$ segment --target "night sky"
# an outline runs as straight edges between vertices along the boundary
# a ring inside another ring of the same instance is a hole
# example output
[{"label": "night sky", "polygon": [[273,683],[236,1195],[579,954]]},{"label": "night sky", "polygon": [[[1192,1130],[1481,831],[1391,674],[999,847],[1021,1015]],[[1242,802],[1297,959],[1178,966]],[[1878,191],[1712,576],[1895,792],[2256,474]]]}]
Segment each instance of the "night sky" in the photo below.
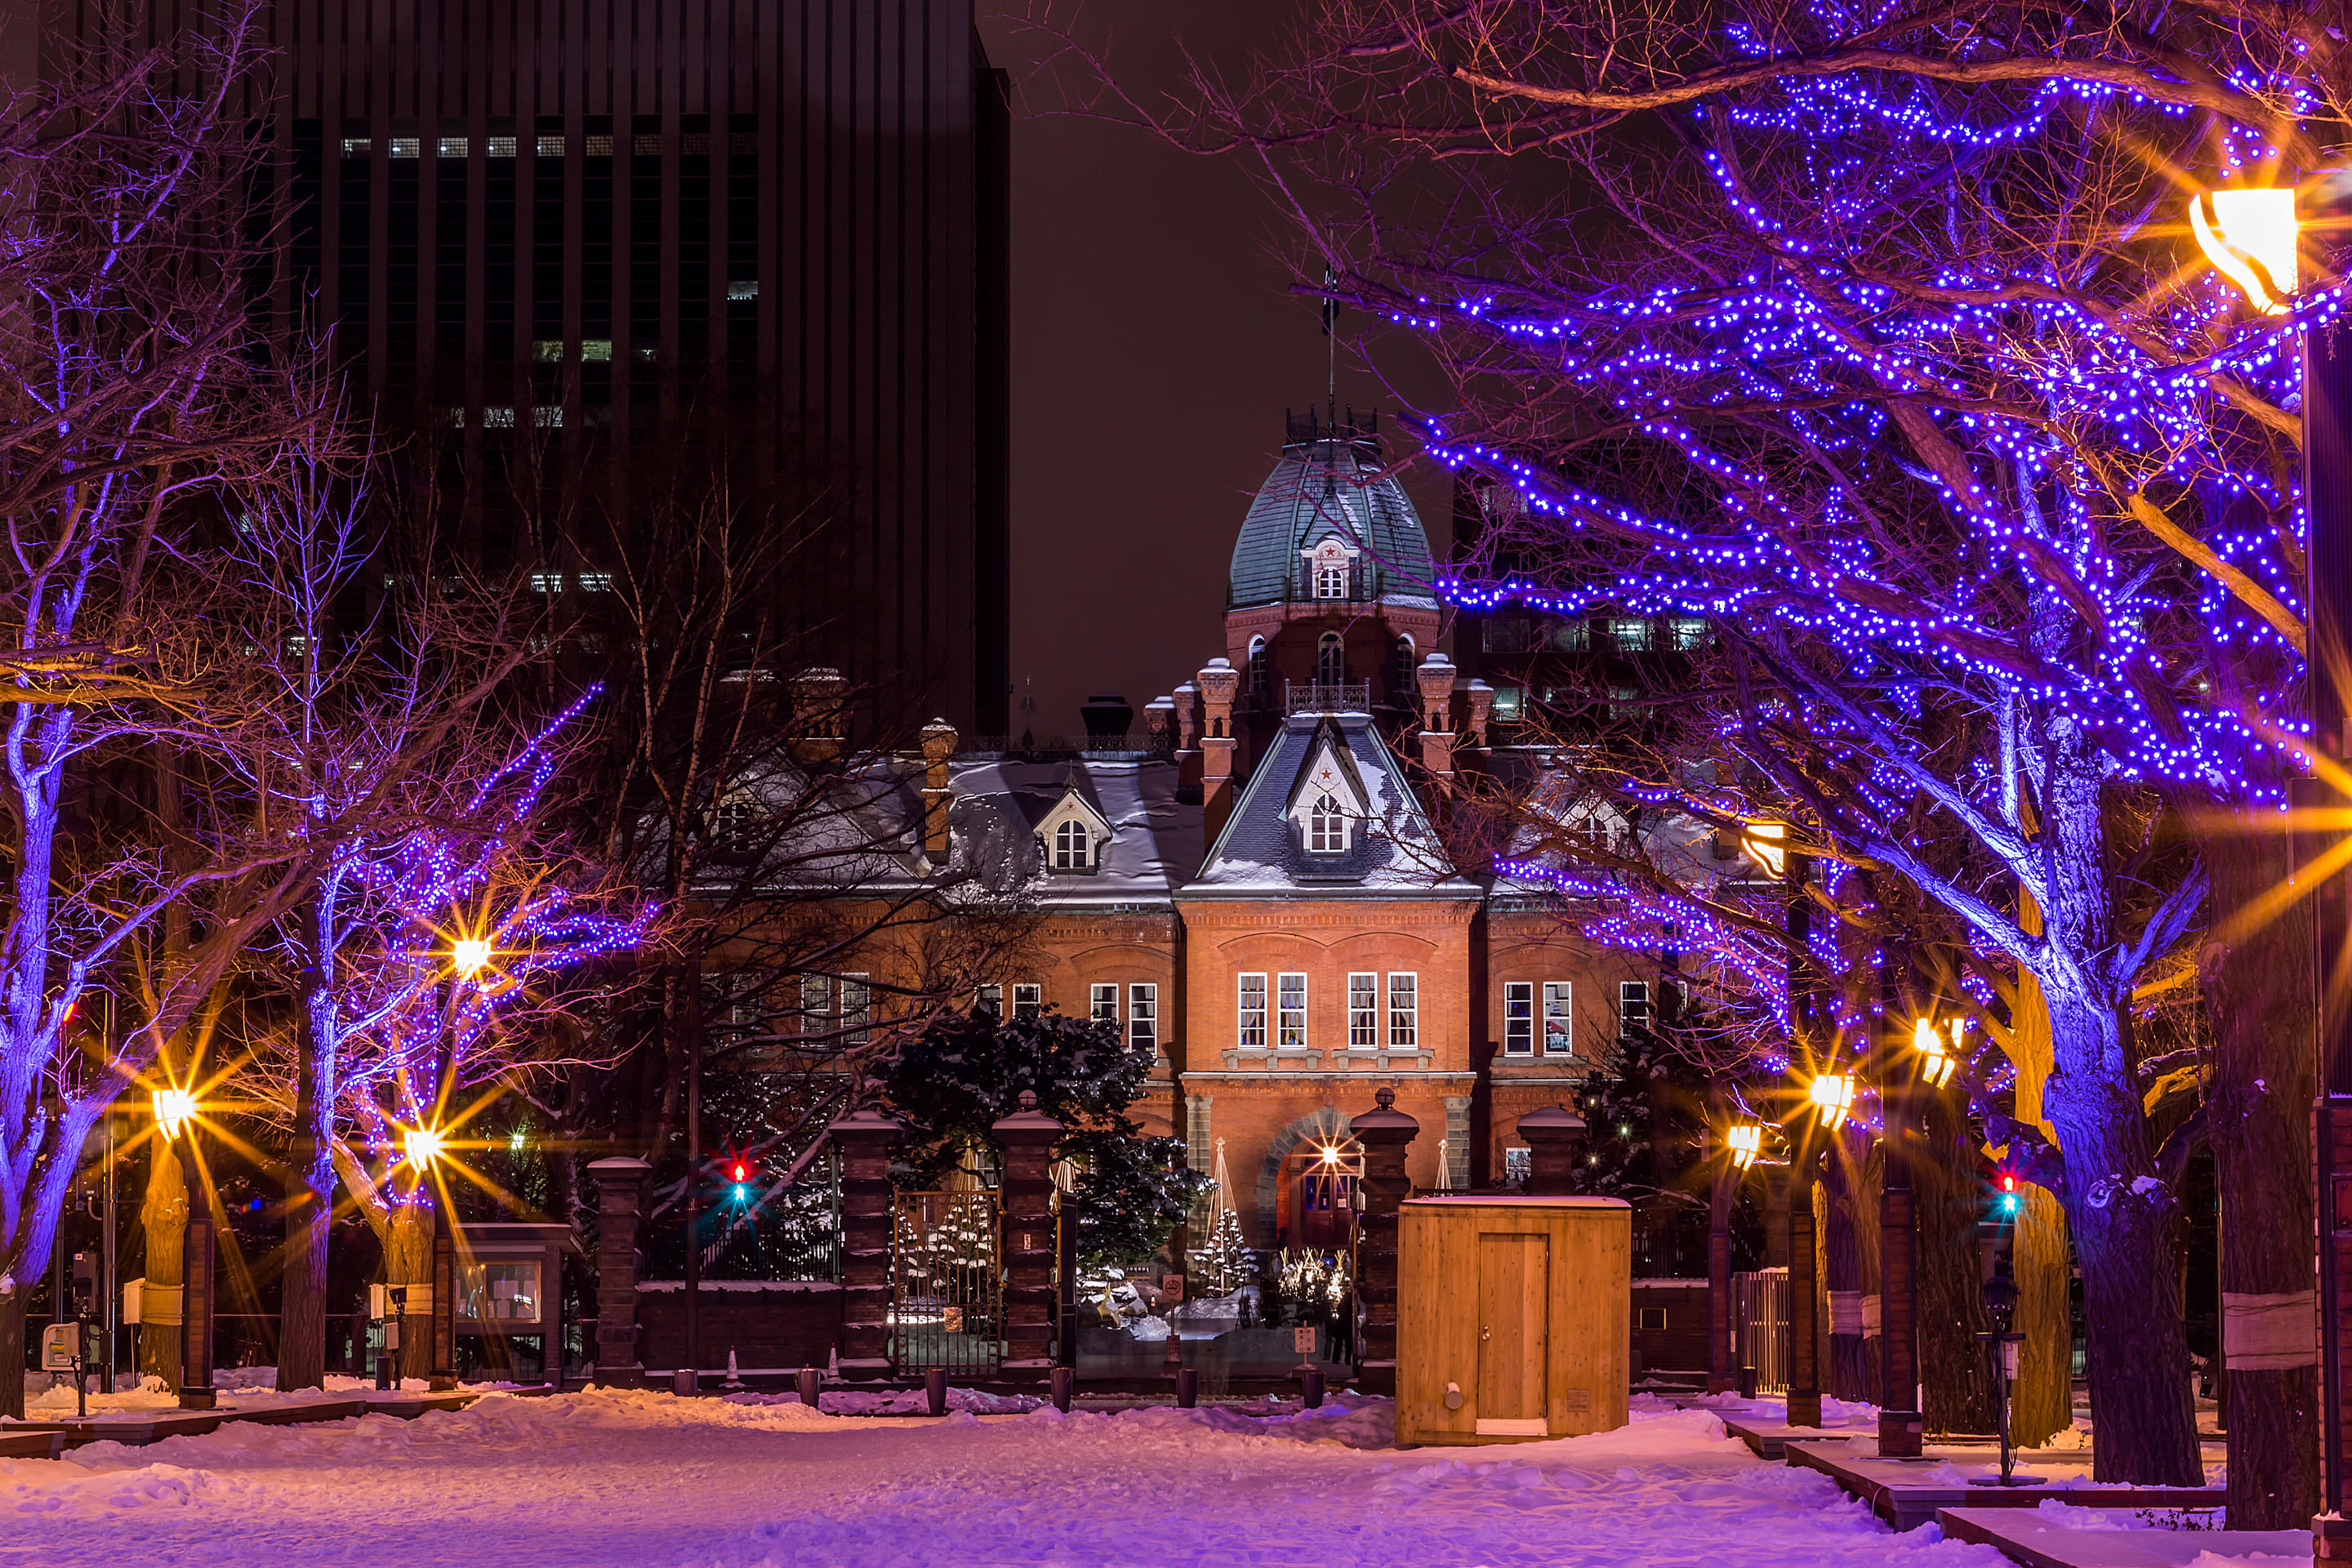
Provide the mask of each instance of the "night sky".
[{"label": "night sky", "polygon": [[[1013,249],[1013,714],[1015,734],[1027,723],[1040,735],[1081,733],[1077,706],[1092,691],[1122,692],[1139,710],[1221,652],[1225,573],[1239,521],[1280,448],[1284,411],[1323,400],[1328,351],[1313,301],[1288,293],[1295,233],[1239,162],[1187,157],[1133,130],[1050,113],[1060,95],[1029,68],[1040,47],[1010,25],[1026,0],[980,0],[981,28],[992,59],[1014,78]],[[1265,0],[1090,0],[1076,17],[1087,35],[1114,38],[1113,63],[1132,90],[1175,86],[1177,39],[1234,75],[1277,39],[1289,8]],[[1393,399],[1342,347],[1337,384],[1340,405],[1389,407]],[[1445,548],[1445,485],[1418,471],[1405,479],[1439,553]],[[1022,712],[1024,681],[1036,710]]]}]

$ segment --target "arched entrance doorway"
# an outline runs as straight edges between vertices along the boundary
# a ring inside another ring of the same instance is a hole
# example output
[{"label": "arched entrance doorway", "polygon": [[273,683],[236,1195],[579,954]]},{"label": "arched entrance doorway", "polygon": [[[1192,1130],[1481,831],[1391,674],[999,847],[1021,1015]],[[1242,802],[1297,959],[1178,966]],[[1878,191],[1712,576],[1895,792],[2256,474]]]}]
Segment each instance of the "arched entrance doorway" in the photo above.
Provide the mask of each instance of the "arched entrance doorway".
[{"label": "arched entrance doorway", "polygon": [[1278,1201],[1277,1232],[1286,1246],[1324,1252],[1344,1252],[1351,1245],[1355,1226],[1355,1199],[1363,1167],[1362,1149],[1352,1138],[1294,1149],[1286,1158]]}]

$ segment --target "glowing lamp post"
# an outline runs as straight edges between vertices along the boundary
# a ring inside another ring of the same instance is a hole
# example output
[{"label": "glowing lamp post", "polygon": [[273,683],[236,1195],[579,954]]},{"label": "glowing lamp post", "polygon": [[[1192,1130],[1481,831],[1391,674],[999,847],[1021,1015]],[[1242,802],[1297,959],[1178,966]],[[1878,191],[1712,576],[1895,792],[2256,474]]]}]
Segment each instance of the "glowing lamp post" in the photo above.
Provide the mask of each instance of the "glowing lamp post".
[{"label": "glowing lamp post", "polygon": [[1812,1078],[1808,1084],[1808,1100],[1823,1131],[1834,1131],[1843,1126],[1850,1114],[1854,1089],[1852,1077],[1825,1072]]},{"label": "glowing lamp post", "polygon": [[1760,1153],[1763,1129],[1759,1122],[1747,1121],[1730,1126],[1726,1132],[1726,1144],[1728,1157],[1734,1170],[1744,1173],[1751,1167]]},{"label": "glowing lamp post", "polygon": [[1740,1388],[1735,1355],[1731,1285],[1729,1218],[1740,1183],[1761,1152],[1763,1128],[1751,1119],[1734,1122],[1719,1122],[1723,1160],[1716,1173],[1711,1197],[1708,1247],[1709,1318],[1709,1368],[1706,1390],[1711,1394],[1731,1394]]},{"label": "glowing lamp post", "polygon": [[215,1344],[215,1238],[209,1195],[203,1184],[194,1146],[198,1106],[191,1091],[173,1087],[156,1090],[151,1098],[159,1136],[171,1146],[181,1168],[187,1201],[183,1246],[182,1347],[182,1379],[177,1403],[184,1409],[212,1409],[217,1402],[212,1376]]},{"label": "glowing lamp post", "polygon": [[[1945,1050],[1942,1033],[1931,1019],[1921,1017],[1915,1022],[1912,1047],[1916,1055],[1915,1062],[1920,1079],[1931,1089],[1940,1089],[1948,1084],[1958,1063],[1957,1053]],[[1951,1025],[1954,1047],[1958,1047],[1964,1022],[1956,1018]]]},{"label": "glowing lamp post", "polygon": [[[2313,1521],[2315,1557],[2352,1561],[2352,1521],[2347,1521],[2346,1361],[2352,1343],[2343,1279],[2352,1268],[2352,1173],[2342,1152],[2352,1147],[2352,1017],[2329,984],[2331,968],[2352,933],[2344,877],[2337,875],[2311,889],[2315,928],[2316,1068],[2314,1166],[2319,1233],[2316,1270],[2320,1386],[2317,1397],[2321,1471],[2319,1512]],[[2304,333],[2304,494],[2307,511],[2305,647],[2312,749],[2318,757],[2342,763],[2352,752],[2341,673],[2348,668],[2342,617],[2352,604],[2352,445],[2345,424],[2352,405],[2352,363],[2338,317],[2312,320]],[[2293,189],[2233,188],[2202,192],[2189,205],[2188,226],[2207,259],[2264,316],[2284,316],[2301,283],[2296,194]],[[2298,778],[2291,782],[2292,820],[2307,825],[2343,805],[2318,778]],[[2303,827],[2294,851],[2296,865],[2306,865],[2326,849],[2325,837]],[[2224,1300],[2239,1290],[2273,1291],[2283,1288],[2273,1280],[2237,1282],[2224,1275]]]}]

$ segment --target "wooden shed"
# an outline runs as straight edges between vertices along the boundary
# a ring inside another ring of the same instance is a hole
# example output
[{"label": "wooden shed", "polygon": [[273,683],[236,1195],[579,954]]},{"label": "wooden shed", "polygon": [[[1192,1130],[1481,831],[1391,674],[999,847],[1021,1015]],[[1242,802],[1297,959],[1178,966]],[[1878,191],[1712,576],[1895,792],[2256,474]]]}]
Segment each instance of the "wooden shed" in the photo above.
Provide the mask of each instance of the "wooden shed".
[{"label": "wooden shed", "polygon": [[1622,1426],[1628,1419],[1631,1286],[1631,1209],[1622,1200],[1539,1196],[1428,1196],[1405,1202],[1400,1215],[1396,1426],[1399,1445],[1490,1443],[1574,1436]]}]

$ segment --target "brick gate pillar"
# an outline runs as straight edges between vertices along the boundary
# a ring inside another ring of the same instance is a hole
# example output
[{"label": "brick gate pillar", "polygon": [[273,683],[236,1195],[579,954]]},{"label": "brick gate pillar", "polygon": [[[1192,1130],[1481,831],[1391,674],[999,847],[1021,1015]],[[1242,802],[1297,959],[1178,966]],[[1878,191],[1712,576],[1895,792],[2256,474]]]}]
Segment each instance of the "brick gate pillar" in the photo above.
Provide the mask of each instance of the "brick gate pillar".
[{"label": "brick gate pillar", "polygon": [[1050,1173],[1055,1150],[1066,1131],[1061,1122],[1037,1110],[1034,1091],[1024,1090],[1018,1112],[996,1121],[991,1129],[1003,1156],[1000,1219],[1000,1258],[1003,1272],[1002,1301],[1006,1351],[1001,1374],[1007,1382],[1041,1383],[1047,1378],[1057,1314],[1055,1186]]},{"label": "brick gate pillar", "polygon": [[891,1242],[891,1187],[888,1176],[889,1152],[902,1128],[897,1121],[869,1110],[834,1121],[827,1130],[840,1155],[844,1302],[838,1368],[844,1382],[871,1384],[887,1381],[893,1373],[888,1342]]},{"label": "brick gate pillar", "polygon": [[637,1295],[637,1244],[643,1189],[651,1171],[647,1162],[629,1156],[593,1161],[586,1169],[598,1184],[599,1199],[596,1360],[595,1384],[601,1387],[635,1388],[642,1384],[644,1371],[638,1351]]},{"label": "brick gate pillar", "polygon": [[1408,1146],[1420,1130],[1416,1119],[1394,1109],[1394,1089],[1383,1087],[1376,1094],[1377,1109],[1352,1118],[1349,1131],[1363,1149],[1363,1209],[1359,1221],[1355,1289],[1360,1310],[1357,1385],[1365,1392],[1393,1396],[1396,1391],[1396,1350],[1399,1271],[1398,1250],[1399,1208],[1411,1190],[1404,1165]]},{"label": "brick gate pillar", "polygon": [[1575,1163],[1582,1152],[1586,1131],[1585,1121],[1564,1108],[1555,1106],[1535,1110],[1519,1118],[1516,1128],[1530,1151],[1530,1171],[1522,1191],[1533,1196],[1572,1196]]}]

